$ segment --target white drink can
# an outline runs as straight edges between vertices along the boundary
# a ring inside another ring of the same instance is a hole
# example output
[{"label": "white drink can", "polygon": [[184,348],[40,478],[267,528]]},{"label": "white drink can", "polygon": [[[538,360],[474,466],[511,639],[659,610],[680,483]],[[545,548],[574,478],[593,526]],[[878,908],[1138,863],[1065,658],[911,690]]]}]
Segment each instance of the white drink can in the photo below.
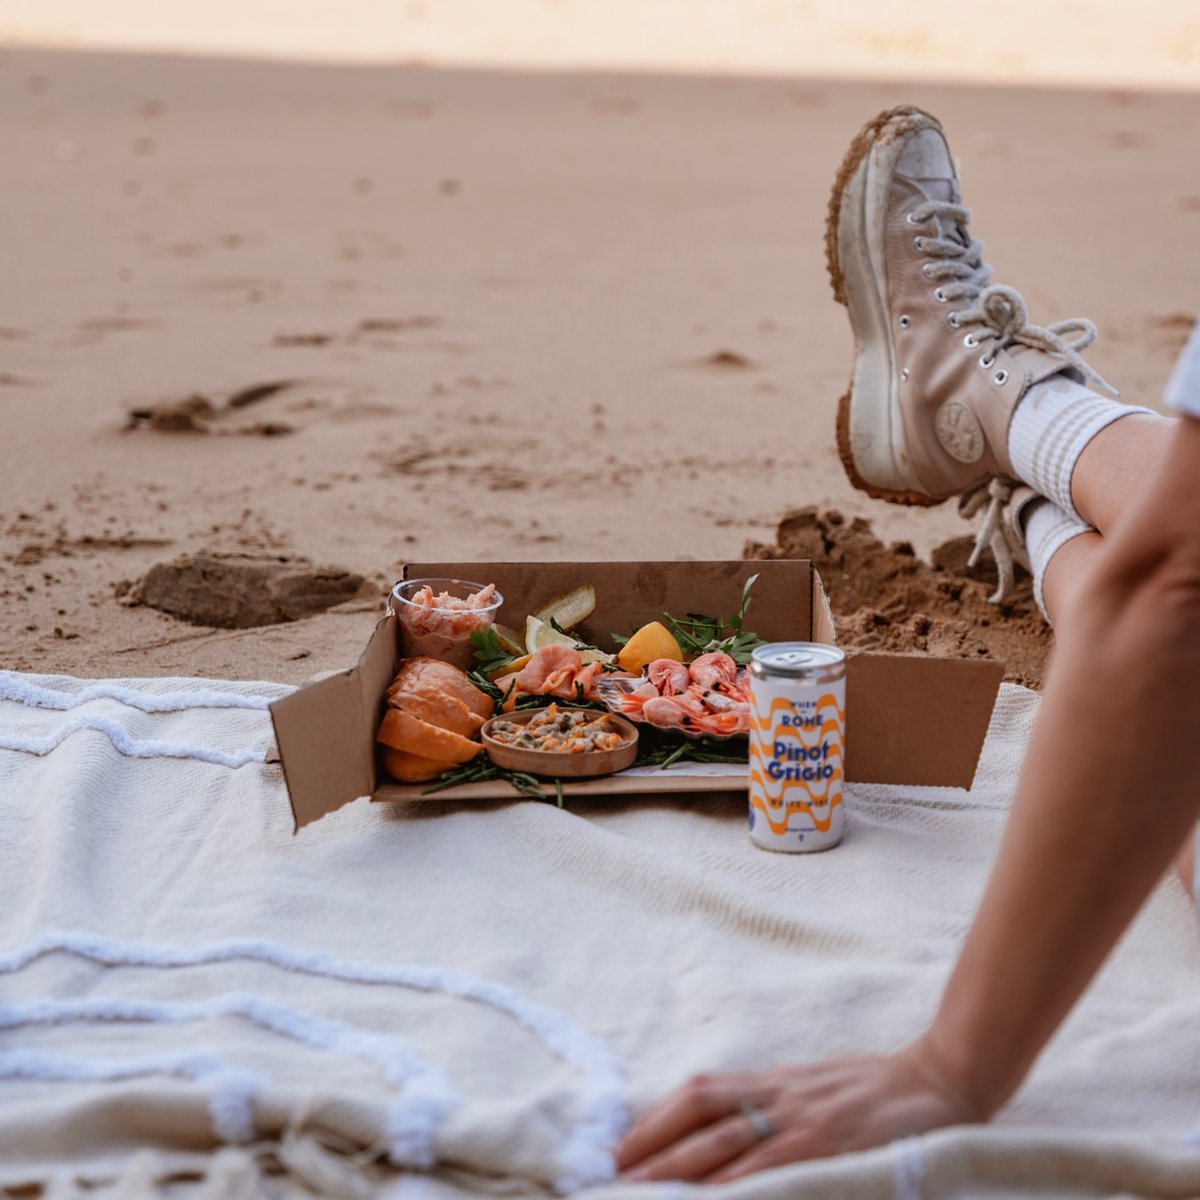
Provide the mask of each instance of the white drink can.
[{"label": "white drink can", "polygon": [[812,852],[834,847],[842,840],[845,818],[843,805],[845,705],[845,656],[842,650],[824,643],[784,642],[762,645],[753,651],[749,670],[752,714],[749,744],[749,821],[751,842],[763,849],[785,852]]}]

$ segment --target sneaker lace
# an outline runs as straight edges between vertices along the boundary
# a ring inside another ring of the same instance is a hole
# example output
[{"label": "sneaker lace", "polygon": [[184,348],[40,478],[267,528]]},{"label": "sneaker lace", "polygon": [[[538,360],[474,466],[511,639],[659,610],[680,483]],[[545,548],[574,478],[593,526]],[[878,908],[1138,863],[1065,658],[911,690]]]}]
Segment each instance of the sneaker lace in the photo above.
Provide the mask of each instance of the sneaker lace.
[{"label": "sneaker lace", "polygon": [[[992,269],[982,260],[983,242],[967,234],[971,211],[958,203],[931,199],[912,209],[911,220],[917,224],[935,220],[940,236],[921,238],[921,252],[933,259],[927,266],[927,277],[941,283],[940,294],[947,301],[966,301],[968,306],[953,312],[955,322],[960,326],[983,325],[983,337],[992,339],[989,355],[1016,343],[1062,357],[1069,365],[1115,397],[1119,394],[1081,355],[1097,340],[1096,324],[1085,318],[1069,318],[1044,327],[1030,323],[1025,299],[1012,287],[991,283]],[[983,513],[968,566],[975,566],[985,549],[990,549],[997,565],[999,579],[996,591],[988,599],[999,604],[1010,597],[1015,587],[1014,557],[1006,536],[1004,516],[1015,486],[1010,480],[996,478],[960,498],[959,511],[967,519]]]},{"label": "sneaker lace", "polygon": [[[965,300],[970,306],[953,313],[958,325],[984,325],[984,337],[994,339],[990,354],[1016,343],[1063,357],[1069,365],[1114,396],[1119,394],[1081,355],[1095,341],[1098,333],[1093,321],[1075,316],[1044,327],[1030,323],[1025,299],[1012,287],[991,283],[992,268],[982,261],[983,243],[966,233],[971,211],[958,203],[930,199],[912,210],[911,219],[915,224],[936,220],[939,232],[947,236],[921,237],[921,252],[931,257],[926,274],[932,280],[945,281],[940,291],[946,301]],[[1068,341],[1067,334],[1079,335]]]},{"label": "sneaker lace", "polygon": [[968,566],[974,568],[985,550],[989,548],[996,563],[998,574],[998,587],[988,598],[991,603],[998,604],[1008,599],[1015,589],[1015,572],[1014,555],[1005,531],[1004,515],[1017,484],[1008,479],[993,477],[988,483],[962,496],[959,502],[959,512],[968,521],[981,512],[984,516],[980,522],[972,552],[968,559]]}]

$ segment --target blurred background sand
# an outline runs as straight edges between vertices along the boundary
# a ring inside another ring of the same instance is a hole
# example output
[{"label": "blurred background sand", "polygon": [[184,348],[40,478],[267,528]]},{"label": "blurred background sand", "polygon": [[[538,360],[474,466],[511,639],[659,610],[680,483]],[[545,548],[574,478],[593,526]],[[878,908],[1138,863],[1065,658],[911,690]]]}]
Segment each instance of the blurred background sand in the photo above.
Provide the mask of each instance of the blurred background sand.
[{"label": "blurred background sand", "polygon": [[910,78],[940,81],[1120,85],[1194,88],[1200,80],[1200,11],[1191,0],[1145,0],[1135,6],[1121,0],[1012,0],[994,7],[899,4],[892,0],[339,0],[108,0],[39,0],[0,14],[0,40],[13,44],[321,59],[558,70],[594,69],[877,78]]},{"label": "blurred background sand", "polygon": [[[0,665],[90,675],[189,673],[296,680],[354,659],[377,613],[372,603],[249,633],[210,633],[116,599],[118,584],[177,554],[201,549],[299,555],[361,571],[380,593],[406,559],[737,557],[746,538],[769,539],[783,509],[832,503],[922,550],[965,528],[951,507],[916,513],[870,502],[847,485],[833,447],[833,413],[848,376],[851,338],[824,276],[822,233],[829,185],[850,137],[879,108],[915,100],[944,119],[996,277],[1023,289],[1036,321],[1088,314],[1102,327],[1092,360],[1133,401],[1155,403],[1196,306],[1200,228],[1200,13],[1190,4],[1015,3],[985,12],[861,4],[413,0],[408,3],[41,3],[0,10],[0,136],[7,184],[0,192],[0,413]],[[213,404],[275,382],[288,385],[191,433],[125,428],[129,410],[205,397]]]}]

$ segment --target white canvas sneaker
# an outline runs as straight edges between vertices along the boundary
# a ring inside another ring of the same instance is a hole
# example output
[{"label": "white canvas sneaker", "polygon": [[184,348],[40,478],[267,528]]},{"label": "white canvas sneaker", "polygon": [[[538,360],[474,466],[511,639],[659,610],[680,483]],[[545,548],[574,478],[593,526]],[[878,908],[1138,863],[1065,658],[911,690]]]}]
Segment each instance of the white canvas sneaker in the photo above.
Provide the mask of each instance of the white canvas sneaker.
[{"label": "white canvas sneaker", "polygon": [[1032,385],[1062,372],[1081,382],[1087,376],[1108,387],[1079,355],[1096,337],[1093,323],[1077,318],[1044,328],[1029,323],[1024,299],[1014,289],[991,284],[991,270],[982,260],[982,243],[967,234],[969,220],[945,136],[935,117],[907,105],[880,114],[855,137],[835,181],[827,218],[826,249],[835,298],[847,306],[856,345],[852,386],[840,402],[837,431],[840,455],[853,484],[874,497],[902,504],[932,505],[1014,475],[1007,448],[1008,425],[1015,407]]}]

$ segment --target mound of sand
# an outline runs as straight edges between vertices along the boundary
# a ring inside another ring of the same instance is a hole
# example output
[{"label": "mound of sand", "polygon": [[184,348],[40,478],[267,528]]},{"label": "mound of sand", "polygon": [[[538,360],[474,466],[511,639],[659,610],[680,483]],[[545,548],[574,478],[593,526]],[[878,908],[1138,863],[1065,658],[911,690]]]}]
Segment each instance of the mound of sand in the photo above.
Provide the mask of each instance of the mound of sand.
[{"label": "mound of sand", "polygon": [[1006,663],[1006,680],[1040,688],[1053,638],[1035,604],[1030,577],[1019,569],[1015,596],[999,605],[988,602],[996,582],[995,566],[989,561],[971,569],[967,565],[973,539],[962,537],[941,544],[932,552],[932,563],[919,559],[908,542],[883,543],[866,519],[845,517],[839,510],[806,507],[788,511],[778,525],[775,545],[747,542],[743,555],[750,559],[810,558],[817,566],[829,596],[841,642],[846,648],[903,653],[925,653],[945,657],[990,657]]},{"label": "mound of sand", "polygon": [[128,588],[119,587],[119,599],[127,606],[146,605],[193,624],[217,628],[242,629],[300,620],[358,597],[365,583],[362,575],[336,566],[315,567],[309,560],[289,557],[182,555],[172,562],[155,564],[139,581]]}]

